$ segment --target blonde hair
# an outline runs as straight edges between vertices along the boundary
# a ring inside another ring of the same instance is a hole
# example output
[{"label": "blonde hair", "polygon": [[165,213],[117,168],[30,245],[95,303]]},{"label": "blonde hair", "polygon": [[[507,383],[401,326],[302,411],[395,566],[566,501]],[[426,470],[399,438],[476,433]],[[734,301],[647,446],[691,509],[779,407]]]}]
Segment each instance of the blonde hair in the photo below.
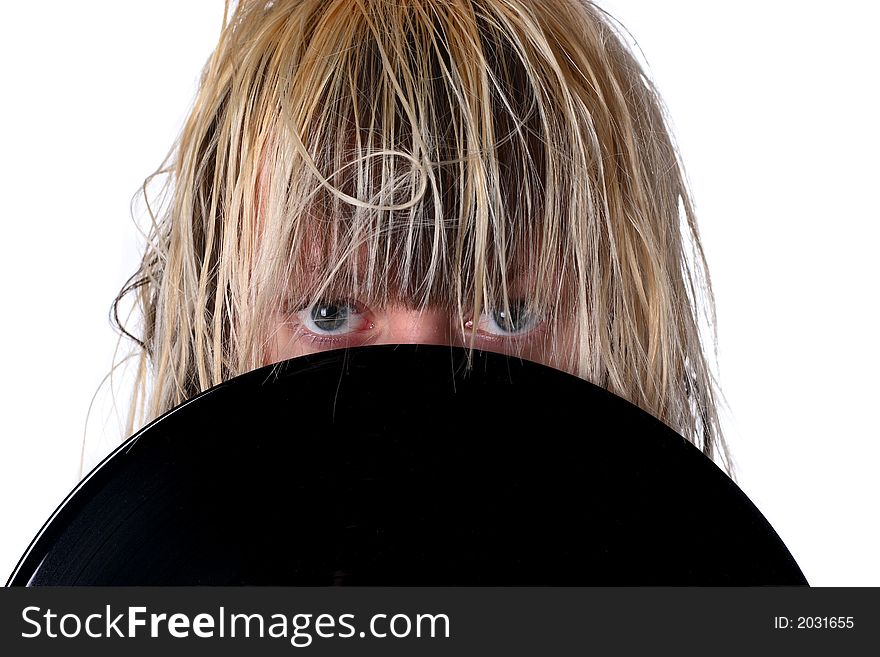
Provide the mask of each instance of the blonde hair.
[{"label": "blonde hair", "polygon": [[242,0],[225,20],[219,43],[204,70],[195,104],[169,159],[144,187],[145,198],[155,178],[165,179],[161,204],[148,206],[153,223],[142,265],[117,298],[136,290],[144,327],[138,341],[140,362],[130,429],[215,384],[264,365],[272,310],[282,304],[301,304],[332,293],[382,304],[400,300],[414,307],[443,306],[464,320],[486,307],[510,306],[512,271],[528,271],[524,296],[550,327],[568,327],[553,359],[560,367],[628,399],[674,428],[708,455],[728,462],[718,418],[718,394],[701,338],[701,320],[714,327],[713,299],[685,177],[657,92],[609,16],[584,0]]}]

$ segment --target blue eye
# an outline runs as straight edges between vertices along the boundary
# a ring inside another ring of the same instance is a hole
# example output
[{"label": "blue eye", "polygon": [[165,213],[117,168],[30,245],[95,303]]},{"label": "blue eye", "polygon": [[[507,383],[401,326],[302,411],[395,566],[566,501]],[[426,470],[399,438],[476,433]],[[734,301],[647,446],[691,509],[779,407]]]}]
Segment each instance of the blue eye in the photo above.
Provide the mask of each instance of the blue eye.
[{"label": "blue eye", "polygon": [[348,333],[359,330],[362,323],[362,315],[357,308],[350,302],[342,300],[321,300],[299,312],[298,317],[305,328],[313,333],[327,335],[336,335]]},{"label": "blue eye", "polygon": [[531,331],[540,323],[540,319],[529,307],[525,300],[511,300],[507,307],[495,308],[484,312],[481,318],[479,329],[493,336],[510,336],[519,335]]}]

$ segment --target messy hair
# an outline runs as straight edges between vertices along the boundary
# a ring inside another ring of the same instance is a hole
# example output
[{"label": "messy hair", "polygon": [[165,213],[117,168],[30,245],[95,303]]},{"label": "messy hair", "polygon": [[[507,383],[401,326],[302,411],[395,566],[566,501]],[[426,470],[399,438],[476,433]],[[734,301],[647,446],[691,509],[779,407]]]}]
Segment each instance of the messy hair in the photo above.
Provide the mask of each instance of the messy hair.
[{"label": "messy hair", "polygon": [[[626,398],[675,429],[710,457],[728,462],[718,417],[718,398],[701,324],[714,328],[713,300],[691,198],[659,95],[614,20],[586,0],[243,0],[227,9],[219,42],[204,69],[194,106],[169,158],[143,188],[152,222],[143,261],[116,300],[135,292],[142,327],[121,330],[139,344],[139,365],[130,429],[216,384],[264,364],[274,308],[328,297],[446,308],[463,323],[488,307],[511,307],[514,272],[529,272],[517,292],[559,337],[548,359],[557,366]],[[160,179],[161,193],[149,194]]]}]

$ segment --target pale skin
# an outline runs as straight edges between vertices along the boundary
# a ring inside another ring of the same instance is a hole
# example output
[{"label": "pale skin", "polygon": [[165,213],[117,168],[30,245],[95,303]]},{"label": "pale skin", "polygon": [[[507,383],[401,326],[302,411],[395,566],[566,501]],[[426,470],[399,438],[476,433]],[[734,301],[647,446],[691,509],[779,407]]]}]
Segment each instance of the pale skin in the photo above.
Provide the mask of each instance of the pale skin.
[{"label": "pale skin", "polygon": [[[466,312],[464,317],[449,307],[414,307],[403,301],[392,301],[385,305],[373,305],[362,300],[331,292],[305,306],[296,302],[283,303],[270,317],[271,334],[264,362],[268,364],[319,352],[349,347],[390,344],[417,344],[467,347],[515,356],[569,372],[560,357],[572,353],[571,326],[551,326],[540,313],[532,310],[528,301],[530,285],[529,268],[519,267],[512,270],[508,275],[509,306],[496,308],[489,303],[477,317]],[[327,270],[327,265],[311,255],[308,269],[314,277]]]},{"label": "pale skin", "polygon": [[267,351],[267,364],[322,351],[347,347],[388,344],[422,344],[469,347],[475,323],[474,347],[481,350],[513,355],[560,369],[556,353],[545,321],[523,310],[522,302],[512,302],[511,310],[487,310],[477,318],[460,324],[457,315],[444,309],[415,309],[397,305],[374,309],[352,300],[327,300],[296,310],[275,313],[273,320],[274,332]]}]

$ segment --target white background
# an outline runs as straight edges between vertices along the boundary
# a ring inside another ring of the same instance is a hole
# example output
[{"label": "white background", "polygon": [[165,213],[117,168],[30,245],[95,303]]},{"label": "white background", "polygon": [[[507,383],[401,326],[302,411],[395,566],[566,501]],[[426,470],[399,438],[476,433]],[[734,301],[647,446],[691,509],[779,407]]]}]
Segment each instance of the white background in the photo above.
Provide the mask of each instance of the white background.
[{"label": "white background", "polygon": [[[692,184],[718,302],[721,380],[731,409],[727,428],[742,487],[769,519],[814,585],[880,585],[880,529],[878,523],[880,436],[876,414],[880,363],[877,283],[878,199],[878,18],[871,2],[761,2],[617,0],[603,4],[629,28],[641,47],[670,110]],[[214,44],[222,17],[222,0],[87,1],[11,3],[0,22],[0,218],[0,368],[0,581],[8,575],[36,532],[77,480],[87,407],[111,363],[116,340],[106,318],[110,303],[138,260],[138,236],[129,217],[129,202],[140,183],[163,159],[183,120],[202,65]],[[90,463],[113,447],[115,424],[101,427],[107,409],[99,408],[90,424]]]}]

